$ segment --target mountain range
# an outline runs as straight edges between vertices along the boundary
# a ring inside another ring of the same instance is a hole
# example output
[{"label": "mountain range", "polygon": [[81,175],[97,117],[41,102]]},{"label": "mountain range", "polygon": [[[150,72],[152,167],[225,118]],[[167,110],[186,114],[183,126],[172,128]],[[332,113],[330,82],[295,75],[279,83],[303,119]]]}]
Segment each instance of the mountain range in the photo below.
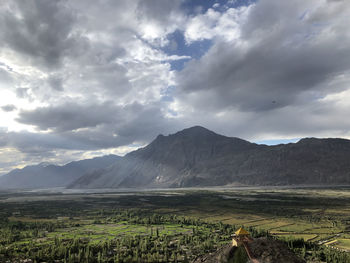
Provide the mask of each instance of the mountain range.
[{"label": "mountain range", "polygon": [[144,188],[173,187],[191,187],[237,185],[287,185],[314,184],[321,185],[350,184],[350,141],[343,139],[327,139],[305,138],[296,143],[283,144],[274,146],[261,145],[249,142],[238,138],[222,136],[202,127],[196,126],[168,136],[159,135],[156,139],[147,146],[132,152],[117,161],[112,165],[103,169],[84,175],[68,186],[72,188],[97,188],[112,187],[119,188],[140,187]]},{"label": "mountain range", "polygon": [[17,169],[0,178],[0,188],[32,188],[62,186],[70,188],[151,188],[220,186],[245,185],[259,186],[264,185],[350,185],[350,140],[334,138],[321,139],[313,138],[305,138],[295,143],[283,144],[271,146],[252,143],[239,138],[223,136],[200,126],[195,126],[167,136],[161,135],[145,147],[129,153],[123,157],[113,155],[75,162],[62,166],[48,165],[29,166],[19,170]]},{"label": "mountain range", "polygon": [[114,155],[109,155],[105,156],[71,162],[62,166],[44,163],[36,165],[27,166],[22,169],[16,169],[3,176],[0,177],[0,188],[13,189],[32,189],[39,188],[62,187],[66,186],[85,174],[94,170],[109,166],[119,159],[121,157]]}]

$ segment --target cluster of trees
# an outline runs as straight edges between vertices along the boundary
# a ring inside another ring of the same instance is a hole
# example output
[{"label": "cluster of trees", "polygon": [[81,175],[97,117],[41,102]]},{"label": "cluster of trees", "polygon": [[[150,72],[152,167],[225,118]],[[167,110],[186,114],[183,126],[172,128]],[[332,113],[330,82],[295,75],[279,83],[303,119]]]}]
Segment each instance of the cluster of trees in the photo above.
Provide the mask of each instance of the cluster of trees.
[{"label": "cluster of trees", "polygon": [[6,218],[0,221],[0,245],[5,246],[9,245],[21,240],[26,239],[40,238],[45,237],[48,232],[52,232],[59,228],[61,228],[65,225],[59,222],[52,223],[54,222],[30,222],[14,221],[10,221]]},{"label": "cluster of trees", "polygon": [[316,244],[311,242],[304,241],[304,239],[289,239],[285,241],[291,250],[302,258],[309,260],[312,260],[333,263],[341,263],[350,262],[350,254],[341,250]]}]

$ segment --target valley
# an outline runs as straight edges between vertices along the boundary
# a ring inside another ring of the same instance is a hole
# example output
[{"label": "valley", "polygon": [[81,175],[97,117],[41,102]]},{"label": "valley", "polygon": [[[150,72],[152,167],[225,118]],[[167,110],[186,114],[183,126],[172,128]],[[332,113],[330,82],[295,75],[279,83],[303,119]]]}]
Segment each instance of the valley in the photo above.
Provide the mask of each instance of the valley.
[{"label": "valley", "polygon": [[[295,188],[273,187],[267,188],[251,187],[249,188],[212,188],[146,190],[128,190],[107,192],[100,190],[70,193],[66,191],[30,191],[18,193],[14,191],[4,191],[0,193],[1,228],[0,259],[16,258],[23,260],[27,258],[36,258],[36,262],[41,262],[40,257],[50,262],[50,258],[64,262],[79,262],[85,256],[101,260],[95,262],[137,262],[136,257],[142,258],[146,262],[189,262],[198,256],[215,250],[219,247],[230,242],[232,233],[242,225],[254,236],[263,236],[268,235],[286,242],[293,251],[311,262],[318,260],[325,262],[346,262],[333,260],[337,257],[349,257],[350,245],[350,187],[318,188]],[[134,251],[137,246],[137,256],[129,251]]]}]

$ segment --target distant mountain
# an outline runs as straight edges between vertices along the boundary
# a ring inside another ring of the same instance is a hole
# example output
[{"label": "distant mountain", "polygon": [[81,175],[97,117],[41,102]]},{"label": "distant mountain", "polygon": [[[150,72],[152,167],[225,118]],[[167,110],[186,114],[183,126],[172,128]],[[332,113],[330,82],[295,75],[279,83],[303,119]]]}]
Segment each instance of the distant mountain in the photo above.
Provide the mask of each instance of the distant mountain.
[{"label": "distant mountain", "polygon": [[119,159],[112,165],[85,175],[79,178],[67,187],[72,188],[103,188],[107,187],[122,188],[136,187],[140,188],[214,186],[237,185],[287,185],[314,184],[321,185],[350,184],[350,141],[343,139],[325,139],[307,138],[295,143],[274,146],[260,145],[237,138],[222,136],[202,127],[196,126],[168,136],[159,135],[154,141],[144,148],[134,151]]},{"label": "distant mountain", "polygon": [[3,176],[0,177],[0,188],[13,189],[17,188],[20,189],[43,188],[50,187],[62,187],[66,186],[86,173],[109,166],[119,159],[121,157],[114,155],[108,155],[106,156],[71,162],[65,165],[61,166],[44,163],[38,164],[40,165],[27,166],[22,169],[16,169]]}]

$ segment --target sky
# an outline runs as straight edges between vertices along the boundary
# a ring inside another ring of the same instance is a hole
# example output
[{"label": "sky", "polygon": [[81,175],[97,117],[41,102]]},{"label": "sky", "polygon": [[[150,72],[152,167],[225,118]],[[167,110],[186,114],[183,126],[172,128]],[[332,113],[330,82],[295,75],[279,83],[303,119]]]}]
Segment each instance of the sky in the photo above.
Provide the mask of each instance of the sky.
[{"label": "sky", "polygon": [[206,0],[53,0],[0,0],[0,175],[16,167],[43,162],[62,164],[70,161],[113,153],[122,155],[147,144],[159,134],[167,135],[191,126],[200,125],[221,134],[238,137],[255,142],[272,144],[289,142],[304,137],[335,137],[350,138],[350,4],[347,0],[294,0],[290,1],[270,0],[245,1],[241,0],[212,1]]}]

